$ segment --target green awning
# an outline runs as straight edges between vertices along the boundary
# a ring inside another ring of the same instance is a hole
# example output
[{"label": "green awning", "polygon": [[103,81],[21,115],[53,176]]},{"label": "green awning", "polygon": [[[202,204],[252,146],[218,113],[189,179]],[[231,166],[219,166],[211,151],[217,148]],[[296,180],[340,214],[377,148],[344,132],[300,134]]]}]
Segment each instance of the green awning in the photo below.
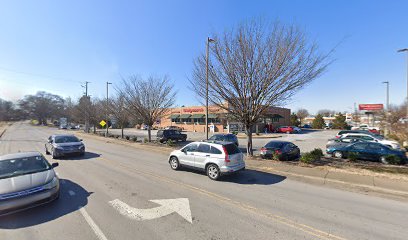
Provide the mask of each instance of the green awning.
[{"label": "green awning", "polygon": [[278,114],[274,114],[270,116],[273,118],[284,118],[284,117]]},{"label": "green awning", "polygon": [[199,119],[204,118],[205,115],[203,114],[194,114],[190,117],[193,119]]},{"label": "green awning", "polygon": [[215,114],[208,114],[208,118],[214,118],[212,119],[217,118],[219,117]]},{"label": "green awning", "polygon": [[170,119],[175,119],[179,118],[180,114],[174,114],[170,116]]},{"label": "green awning", "polygon": [[191,114],[182,114],[178,117],[181,119],[186,119],[191,117]]}]

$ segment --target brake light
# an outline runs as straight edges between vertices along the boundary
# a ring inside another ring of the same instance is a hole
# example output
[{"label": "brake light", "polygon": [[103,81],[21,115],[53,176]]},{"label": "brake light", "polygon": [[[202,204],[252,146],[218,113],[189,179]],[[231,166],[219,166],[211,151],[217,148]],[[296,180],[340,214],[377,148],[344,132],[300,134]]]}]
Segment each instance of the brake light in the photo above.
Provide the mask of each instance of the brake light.
[{"label": "brake light", "polygon": [[268,150],[264,147],[263,147],[259,150],[262,152],[266,152]]},{"label": "brake light", "polygon": [[225,147],[226,146],[223,146],[223,150],[225,155],[225,162],[230,162],[230,160],[228,158],[229,156],[227,151]]},{"label": "brake light", "polygon": [[340,138],[340,136],[338,135],[336,135],[335,138]]},{"label": "brake light", "polygon": [[275,150],[276,155],[277,154],[281,154],[283,152],[280,150]]}]

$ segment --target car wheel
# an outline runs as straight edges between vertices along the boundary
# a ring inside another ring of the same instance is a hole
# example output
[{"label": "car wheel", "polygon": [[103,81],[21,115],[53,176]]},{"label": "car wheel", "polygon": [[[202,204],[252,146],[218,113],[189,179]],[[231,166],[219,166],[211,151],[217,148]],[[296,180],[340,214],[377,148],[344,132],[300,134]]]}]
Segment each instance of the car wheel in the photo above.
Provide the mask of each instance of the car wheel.
[{"label": "car wheel", "polygon": [[343,153],[340,151],[336,151],[333,153],[333,157],[338,158],[343,158]]},{"label": "car wheel", "polygon": [[53,149],[51,153],[52,159],[56,159],[57,157],[57,156],[54,151]]},{"label": "car wheel", "polygon": [[220,172],[218,166],[214,164],[210,164],[207,166],[206,173],[207,171],[207,176],[212,180],[218,180],[218,179],[220,176]]},{"label": "car wheel", "polygon": [[178,170],[180,167],[179,161],[178,161],[177,157],[173,157],[175,156],[171,157],[169,163],[170,163],[170,167],[174,170]]},{"label": "car wheel", "polygon": [[380,162],[384,164],[388,164],[388,161],[387,161],[385,156],[381,156],[380,158]]},{"label": "car wheel", "polygon": [[45,148],[45,154],[48,155],[51,153],[48,151],[46,147]]}]

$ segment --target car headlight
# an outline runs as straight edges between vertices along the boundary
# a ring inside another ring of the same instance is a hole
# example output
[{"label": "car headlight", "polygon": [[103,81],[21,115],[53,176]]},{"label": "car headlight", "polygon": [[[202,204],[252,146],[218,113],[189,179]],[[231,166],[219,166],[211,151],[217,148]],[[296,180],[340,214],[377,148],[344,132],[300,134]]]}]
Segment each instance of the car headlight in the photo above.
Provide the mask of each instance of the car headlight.
[{"label": "car headlight", "polygon": [[53,176],[55,177],[48,183],[43,186],[44,189],[51,189],[57,186],[58,185],[58,181],[59,181],[57,177]]}]

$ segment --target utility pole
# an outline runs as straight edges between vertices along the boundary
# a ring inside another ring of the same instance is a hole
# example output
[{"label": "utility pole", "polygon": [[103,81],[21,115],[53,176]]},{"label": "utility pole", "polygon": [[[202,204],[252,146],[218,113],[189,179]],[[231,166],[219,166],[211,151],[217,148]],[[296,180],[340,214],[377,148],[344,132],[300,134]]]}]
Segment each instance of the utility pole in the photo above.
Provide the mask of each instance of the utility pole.
[{"label": "utility pole", "polygon": [[108,134],[109,122],[108,118],[109,120],[109,85],[113,83],[107,82],[106,83],[106,132],[105,136],[107,137],[109,136]]},{"label": "utility pole", "polygon": [[216,41],[208,37],[207,39],[206,50],[206,116],[205,120],[206,126],[205,130],[206,134],[206,137],[207,141],[209,137],[208,130],[208,124],[209,106],[209,98],[208,94],[209,90],[209,82],[208,78],[209,72],[209,43],[212,42]]},{"label": "utility pole", "polygon": [[404,48],[406,49],[401,49],[396,52],[407,52],[407,89],[406,104],[407,104],[406,109],[407,107],[406,112],[406,119],[405,121],[408,125],[408,48]]},{"label": "utility pole", "polygon": [[[88,133],[89,131],[89,115],[87,106],[85,109],[85,127],[84,131]],[[91,82],[86,81],[85,83],[85,87],[84,85],[81,85],[81,87],[85,88],[85,93],[86,101],[89,101],[90,103],[90,100],[88,96],[88,84]]]}]

